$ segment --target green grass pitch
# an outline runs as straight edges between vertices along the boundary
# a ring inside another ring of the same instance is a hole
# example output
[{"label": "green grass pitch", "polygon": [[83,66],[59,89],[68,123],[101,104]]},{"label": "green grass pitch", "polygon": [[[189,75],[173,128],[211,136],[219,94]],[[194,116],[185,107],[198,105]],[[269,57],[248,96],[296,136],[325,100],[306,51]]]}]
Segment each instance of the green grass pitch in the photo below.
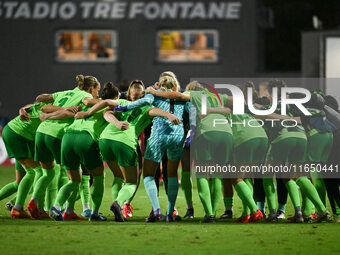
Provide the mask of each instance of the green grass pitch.
[{"label": "green grass pitch", "polygon": [[[247,254],[340,254],[340,225],[335,223],[309,224],[278,223],[274,224],[265,223],[245,224],[239,224],[219,221],[215,224],[202,224],[198,221],[203,217],[203,209],[198,196],[196,187],[193,192],[194,196],[195,219],[190,221],[185,220],[171,224],[161,223],[146,224],[143,219],[149,214],[151,206],[143,186],[140,187],[132,204],[135,209],[133,218],[125,223],[117,223],[113,221],[113,215],[109,209],[111,202],[111,195],[112,173],[106,170],[106,187],[101,212],[108,217],[108,221],[101,223],[84,221],[78,222],[55,222],[51,220],[10,220],[10,213],[3,208],[8,199],[0,201],[0,254],[118,254]],[[15,179],[13,167],[0,167],[0,187]],[[180,188],[176,206],[179,212],[183,216],[186,209],[183,193]],[[163,185],[160,189],[160,198],[161,206],[164,213],[166,208],[166,198]],[[241,212],[241,201],[236,197],[234,209],[235,216],[239,216]],[[290,216],[293,212],[290,200],[288,202],[286,215]],[[81,202],[77,201],[76,213],[81,213]],[[224,211],[222,200],[217,215],[221,215]]]}]

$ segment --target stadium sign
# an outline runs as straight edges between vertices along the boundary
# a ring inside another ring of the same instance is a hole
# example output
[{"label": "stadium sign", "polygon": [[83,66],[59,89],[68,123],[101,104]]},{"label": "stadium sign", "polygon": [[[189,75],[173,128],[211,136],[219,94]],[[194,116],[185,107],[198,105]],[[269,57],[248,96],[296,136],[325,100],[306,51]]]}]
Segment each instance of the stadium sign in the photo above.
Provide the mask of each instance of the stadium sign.
[{"label": "stadium sign", "polygon": [[89,19],[132,19],[142,17],[148,20],[161,19],[221,19],[232,20],[239,19],[242,5],[241,2],[211,2],[207,3],[198,1],[170,1],[166,2],[146,1],[145,2],[139,1],[134,2],[118,1],[67,1],[63,2],[51,1],[0,1],[0,19],[30,19],[34,20],[49,19],[54,19],[69,20],[74,18]]}]

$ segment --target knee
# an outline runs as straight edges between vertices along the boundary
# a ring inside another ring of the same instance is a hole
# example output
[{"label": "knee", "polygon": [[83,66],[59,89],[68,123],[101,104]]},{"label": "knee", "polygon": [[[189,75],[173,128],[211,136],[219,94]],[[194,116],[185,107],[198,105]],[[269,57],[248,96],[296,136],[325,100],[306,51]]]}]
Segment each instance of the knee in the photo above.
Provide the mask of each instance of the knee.
[{"label": "knee", "polygon": [[43,171],[43,176],[49,180],[50,181],[52,181],[55,175],[55,172],[52,170],[46,170],[48,171]]},{"label": "knee", "polygon": [[239,178],[237,179],[232,180],[232,184],[235,185],[244,180],[240,178]]},{"label": "knee", "polygon": [[54,162],[49,162],[45,163],[41,162],[41,167],[44,169],[50,169],[54,168]]},{"label": "knee", "polygon": [[25,176],[28,176],[32,178],[33,177],[34,179],[35,175],[35,171],[32,169],[27,169],[26,172]]}]

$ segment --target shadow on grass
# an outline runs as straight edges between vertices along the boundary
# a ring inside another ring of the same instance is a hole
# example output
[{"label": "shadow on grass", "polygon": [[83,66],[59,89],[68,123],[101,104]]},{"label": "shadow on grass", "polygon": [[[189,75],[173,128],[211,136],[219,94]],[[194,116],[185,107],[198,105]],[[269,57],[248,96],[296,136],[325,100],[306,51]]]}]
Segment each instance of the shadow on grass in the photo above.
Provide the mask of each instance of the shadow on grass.
[{"label": "shadow on grass", "polygon": [[[112,226],[116,225],[123,226],[142,226],[151,225],[173,226],[180,225],[184,226],[205,225],[203,226],[212,225],[240,226],[244,226],[259,225],[259,224],[266,225],[279,225],[286,224],[284,225],[298,224],[296,223],[292,223],[286,220],[281,221],[276,223],[271,223],[262,221],[255,223],[233,223],[232,219],[224,220],[219,220],[217,219],[216,223],[201,223],[202,218],[188,219],[183,220],[170,223],[163,222],[145,223],[145,217],[134,217],[130,219],[126,222],[115,222],[112,215],[107,215],[107,221],[101,222],[89,222],[88,220],[76,221],[55,221],[47,219],[42,220],[24,219],[18,219],[14,220],[9,217],[0,216],[0,227],[4,225],[10,225],[41,226],[52,226],[50,227],[59,226],[73,226],[97,226],[95,225],[101,226],[105,225]],[[301,224],[307,224],[306,222]]]}]

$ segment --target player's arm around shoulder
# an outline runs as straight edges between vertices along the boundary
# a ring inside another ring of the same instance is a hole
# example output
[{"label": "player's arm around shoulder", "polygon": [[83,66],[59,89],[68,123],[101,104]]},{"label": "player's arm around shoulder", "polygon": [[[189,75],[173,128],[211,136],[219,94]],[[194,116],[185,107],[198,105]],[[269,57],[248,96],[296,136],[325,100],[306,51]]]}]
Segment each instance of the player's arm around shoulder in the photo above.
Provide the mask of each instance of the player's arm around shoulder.
[{"label": "player's arm around shoulder", "polygon": [[171,99],[175,99],[189,101],[190,99],[190,94],[188,93],[183,93],[176,91],[164,91],[156,90],[152,87],[148,87],[146,90],[146,93],[148,93],[158,97],[161,97]]},{"label": "player's arm around shoulder", "polygon": [[35,101],[41,103],[41,102],[45,103],[49,103],[54,102],[54,98],[53,94],[41,94],[37,96]]},{"label": "player's arm around shoulder", "polygon": [[115,117],[114,112],[112,109],[107,109],[104,114],[104,119],[108,122],[114,125],[119,129],[121,130],[125,130],[128,129],[129,125],[129,123],[128,122],[120,121]]},{"label": "player's arm around shoulder", "polygon": [[97,99],[95,100],[99,100],[96,104],[92,106],[89,110],[85,111],[78,112],[75,116],[75,120],[76,119],[86,118],[99,111],[108,107],[111,109],[112,109],[119,104],[117,100],[107,99],[105,100]]},{"label": "player's arm around shoulder", "polygon": [[41,121],[50,120],[60,120],[69,118],[73,118],[77,112],[81,109],[81,106],[72,106],[64,108],[63,108],[60,110],[54,112],[48,113],[41,113],[40,115],[40,119]]},{"label": "player's arm around shoulder", "polygon": [[158,116],[158,117],[162,117],[166,118],[170,120],[172,124],[177,125],[181,123],[181,122],[178,117],[174,115],[156,107],[151,107],[153,108],[148,109],[148,115],[152,118]]}]

